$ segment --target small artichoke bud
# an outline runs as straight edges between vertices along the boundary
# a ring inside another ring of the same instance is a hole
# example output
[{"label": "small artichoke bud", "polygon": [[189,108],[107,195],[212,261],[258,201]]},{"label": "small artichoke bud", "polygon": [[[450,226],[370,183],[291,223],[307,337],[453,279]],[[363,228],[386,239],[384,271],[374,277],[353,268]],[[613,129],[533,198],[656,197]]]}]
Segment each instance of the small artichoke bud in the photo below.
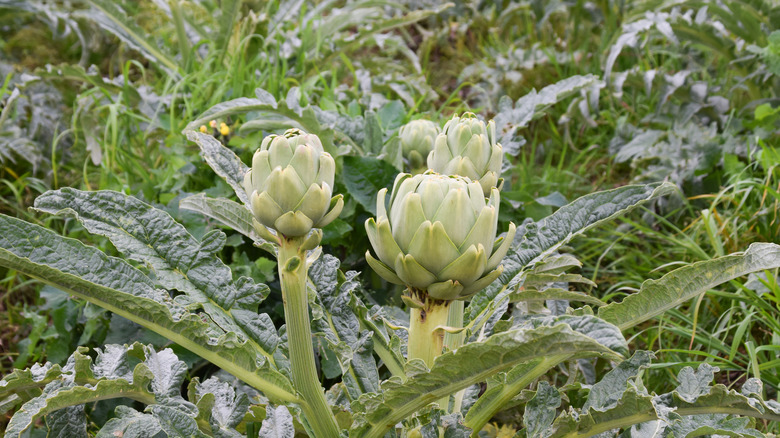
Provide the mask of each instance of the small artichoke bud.
[{"label": "small artichoke bud", "polygon": [[415,174],[424,172],[427,168],[425,160],[433,148],[435,138],[439,134],[440,130],[433,122],[421,119],[412,121],[402,126],[399,130],[399,137],[402,148],[402,153],[412,173]]},{"label": "small artichoke bud", "polygon": [[480,291],[498,277],[503,269],[499,264],[507,253],[516,231],[515,225],[511,223],[505,239],[496,239],[500,195],[498,188],[492,187],[488,200],[484,197],[481,185],[465,177],[440,175],[432,172],[417,175],[401,174],[396,178],[388,207],[384,206],[387,189],[379,190],[377,205],[377,217],[368,219],[365,225],[370,242],[377,256],[366,253],[367,262],[381,277],[390,282],[425,291],[432,298],[446,301],[464,299]]},{"label": "small artichoke bud", "polygon": [[335,163],[331,155],[325,152],[317,135],[308,134],[296,129],[290,129],[282,135],[272,135],[264,138],[259,149],[255,152],[251,168],[244,177],[244,188],[250,199],[252,211],[256,220],[265,227],[272,228],[282,235],[288,237],[304,236],[313,228],[322,228],[339,216],[343,206],[342,195],[331,197],[335,173]]},{"label": "small artichoke bud", "polygon": [[502,146],[496,142],[496,133],[495,122],[491,120],[486,124],[473,113],[467,112],[460,116],[455,116],[445,124],[443,132],[436,137],[433,150],[429,154],[427,160],[429,168],[439,173],[447,175],[458,175],[467,177],[474,181],[478,181],[483,190],[484,196],[488,197],[493,187],[500,188],[504,180],[499,180],[503,159],[503,153]]}]

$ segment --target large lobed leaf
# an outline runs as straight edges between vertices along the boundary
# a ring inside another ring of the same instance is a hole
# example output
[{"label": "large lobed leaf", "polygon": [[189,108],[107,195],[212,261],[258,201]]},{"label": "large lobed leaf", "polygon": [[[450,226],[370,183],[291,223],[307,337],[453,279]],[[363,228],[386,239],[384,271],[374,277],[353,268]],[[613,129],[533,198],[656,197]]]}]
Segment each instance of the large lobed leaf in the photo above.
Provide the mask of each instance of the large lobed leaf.
[{"label": "large lobed leaf", "polygon": [[710,260],[698,262],[675,270],[656,280],[648,280],[643,283],[638,293],[626,297],[622,302],[610,304],[599,309],[599,316],[624,330],[650,319],[695,297],[720,284],[756,271],[780,267],[780,246],[772,243],[754,243],[743,253],[737,253]]},{"label": "large lobed leaf", "polygon": [[765,419],[771,421],[780,421],[780,404],[774,401],[762,401],[759,395],[761,384],[757,379],[749,379],[743,386],[742,394],[721,385],[709,386],[717,369],[703,362],[695,372],[691,367],[682,368],[678,376],[679,385],[673,392],[659,395],[650,394],[633,380],[639,369],[647,365],[651,355],[643,352],[631,358],[629,365],[617,368],[605,376],[606,383],[595,395],[591,393],[585,406],[580,410],[570,410],[552,421],[545,419],[549,427],[542,437],[569,438],[593,436],[617,429],[630,429],[641,436],[697,436],[714,434],[741,437],[763,437],[764,435],[752,428],[750,418],[740,418],[735,415]]},{"label": "large lobed leaf", "polygon": [[[94,362],[86,355],[87,349],[82,347],[72,355],[56,379],[47,384],[39,395],[26,402],[13,416],[6,431],[6,437],[21,437],[25,431],[34,424],[35,420],[49,414],[47,422],[51,436],[86,436],[86,422],[82,405],[87,402],[116,398],[128,398],[150,405],[167,408],[159,412],[173,411],[182,423],[180,427],[192,429],[192,434],[199,436],[195,422],[195,406],[181,398],[180,389],[188,367],[168,349],[157,352],[151,347],[135,344],[131,346],[108,345],[103,349],[96,349],[97,356]],[[157,412],[153,412],[149,421],[156,422],[163,420]]]},{"label": "large lobed leaf", "polygon": [[0,214],[0,264],[43,281],[135,322],[179,344],[217,365],[266,394],[269,398],[287,401],[297,400],[289,380],[272,368],[260,353],[232,332],[226,332],[173,302],[166,291],[156,288],[149,278],[123,260],[109,256],[74,239],[64,238],[45,228]]},{"label": "large lobed leaf", "polygon": [[267,333],[276,333],[268,315],[256,315],[257,306],[267,295],[270,289],[265,285],[255,283],[245,276],[234,282],[230,268],[219,259],[218,254],[224,243],[224,234],[219,231],[208,233],[200,243],[167,213],[141,201],[134,197],[111,191],[84,192],[67,187],[60,190],[46,192],[35,200],[35,209],[53,214],[75,216],[89,232],[107,237],[126,258],[142,263],[154,272],[156,280],[163,288],[181,290],[188,299],[177,297],[177,302],[186,304],[190,310],[200,306],[225,332],[233,332],[248,341],[271,361],[275,342],[268,342]]},{"label": "large lobed leaf", "polygon": [[506,287],[512,288],[518,284],[518,276],[532,263],[541,259],[572,239],[590,229],[611,220],[652,199],[671,193],[676,187],[672,184],[650,184],[648,185],[632,185],[585,195],[562,207],[549,216],[537,222],[524,225],[523,231],[518,231],[515,240],[519,244],[503,259],[504,272],[489,287],[472,297],[463,320],[468,322],[484,310],[491,301]]},{"label": "large lobed leaf", "polygon": [[578,357],[594,356],[619,357],[616,353],[593,339],[575,331],[565,323],[552,326],[543,326],[531,329],[517,329],[497,334],[482,342],[468,344],[437,357],[430,372],[416,360],[407,365],[407,380],[394,377],[382,383],[379,392],[365,395],[351,405],[356,416],[349,436],[380,437],[398,422],[419,409],[493,375],[525,362],[544,357],[566,354]]},{"label": "large lobed leaf", "polygon": [[244,206],[234,201],[224,198],[211,198],[202,193],[182,198],[179,203],[179,208],[197,212],[215,220],[221,224],[230,228],[242,234],[252,240],[254,245],[276,256],[276,247],[271,243],[261,238],[254,229],[252,213]]},{"label": "large lobed leaf", "polygon": [[319,332],[331,346],[340,363],[344,384],[350,399],[356,399],[362,394],[377,391],[379,383],[376,360],[374,358],[370,332],[361,333],[359,320],[348,304],[361,284],[356,280],[357,272],[348,272],[344,282],[339,283],[338,278],[340,261],[334,256],[325,255],[311,266],[309,275],[315,288],[315,301],[312,305],[312,329],[315,333]]},{"label": "large lobed leaf", "polygon": [[494,118],[499,141],[507,154],[517,155],[526,140],[518,135],[517,130],[525,127],[535,118],[540,116],[550,106],[564,99],[573,93],[585,88],[600,85],[599,77],[592,75],[581,76],[577,75],[565,79],[545,87],[540,91],[533,90],[519,99],[513,104],[509,98],[505,96],[500,100],[498,112]]}]

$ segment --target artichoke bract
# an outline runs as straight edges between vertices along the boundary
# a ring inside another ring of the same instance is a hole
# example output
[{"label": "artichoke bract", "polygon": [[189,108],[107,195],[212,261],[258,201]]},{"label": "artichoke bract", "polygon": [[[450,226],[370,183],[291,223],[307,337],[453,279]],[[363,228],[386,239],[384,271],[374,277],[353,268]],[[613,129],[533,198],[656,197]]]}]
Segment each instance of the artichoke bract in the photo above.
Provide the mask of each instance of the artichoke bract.
[{"label": "artichoke bract", "polygon": [[505,238],[496,239],[500,195],[497,188],[492,188],[487,199],[479,183],[463,177],[442,175],[431,172],[417,175],[401,174],[396,178],[388,207],[384,206],[387,189],[379,190],[376,221],[373,217],[366,221],[366,230],[377,259],[367,252],[366,257],[369,264],[381,277],[392,283],[405,285],[413,290],[425,291],[430,298],[448,301],[466,298],[484,288],[499,276],[503,269],[499,264],[507,252],[516,232],[515,224],[511,224]]},{"label": "artichoke bract", "polygon": [[443,132],[436,137],[433,150],[429,154],[427,158],[428,167],[438,173],[448,175],[459,175],[467,177],[474,181],[478,181],[486,198],[490,194],[493,187],[501,188],[500,176],[503,158],[503,150],[501,145],[496,142],[496,133],[495,122],[491,120],[486,124],[473,113],[467,112],[460,116],[455,116],[445,124]]},{"label": "artichoke bract", "polygon": [[274,229],[285,237],[294,237],[306,235],[312,228],[321,228],[334,220],[342,212],[343,200],[341,194],[331,198],[335,172],[335,162],[331,155],[324,150],[318,136],[292,128],[281,135],[272,135],[264,138],[259,149],[254,154],[251,168],[244,177],[244,188],[251,202],[251,207],[255,220],[266,227]]},{"label": "artichoke bract", "polygon": [[406,160],[412,173],[421,173],[427,169],[426,162],[426,158],[433,148],[435,139],[440,131],[439,127],[434,123],[428,120],[421,119],[412,121],[402,126],[399,130],[399,138],[401,143],[403,156]]}]

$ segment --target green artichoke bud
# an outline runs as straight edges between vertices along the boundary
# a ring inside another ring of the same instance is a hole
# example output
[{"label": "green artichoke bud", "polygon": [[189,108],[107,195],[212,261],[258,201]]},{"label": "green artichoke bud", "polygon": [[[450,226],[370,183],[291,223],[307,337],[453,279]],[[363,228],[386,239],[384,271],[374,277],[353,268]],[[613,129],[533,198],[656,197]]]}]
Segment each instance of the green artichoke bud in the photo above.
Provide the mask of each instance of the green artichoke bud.
[{"label": "green artichoke bud", "polygon": [[413,173],[421,173],[427,168],[425,160],[433,148],[434,141],[440,131],[437,125],[430,121],[421,119],[412,121],[402,126],[399,130],[399,137],[402,148],[402,153]]},{"label": "green artichoke bud", "polygon": [[331,198],[335,172],[335,163],[331,155],[325,152],[317,135],[308,134],[296,129],[290,129],[282,135],[272,135],[264,138],[259,149],[254,154],[251,169],[246,173],[243,183],[251,202],[251,209],[257,222],[266,227],[274,229],[283,236],[293,237],[306,235],[312,228],[322,228],[339,216],[343,206],[343,200],[341,194]]},{"label": "green artichoke bud", "polygon": [[395,180],[388,209],[385,205],[386,189],[379,190],[377,205],[377,217],[366,220],[367,233],[377,258],[367,252],[366,257],[370,266],[387,281],[419,290],[425,290],[430,297],[441,300],[463,299],[483,289],[499,276],[503,269],[499,264],[507,252],[516,232],[515,224],[511,224],[505,239],[496,239],[500,194],[497,188],[491,188],[489,200],[485,198],[481,185],[464,177],[440,175],[432,172],[417,175],[401,174]]},{"label": "green artichoke bud", "polygon": [[428,156],[427,161],[428,167],[436,172],[447,175],[458,175],[467,177],[474,181],[478,181],[486,197],[490,195],[492,187],[501,187],[503,180],[499,180],[503,158],[502,146],[496,142],[496,133],[495,122],[491,120],[487,125],[473,113],[467,112],[460,117],[455,116],[445,124],[443,132],[436,137],[433,149]]}]

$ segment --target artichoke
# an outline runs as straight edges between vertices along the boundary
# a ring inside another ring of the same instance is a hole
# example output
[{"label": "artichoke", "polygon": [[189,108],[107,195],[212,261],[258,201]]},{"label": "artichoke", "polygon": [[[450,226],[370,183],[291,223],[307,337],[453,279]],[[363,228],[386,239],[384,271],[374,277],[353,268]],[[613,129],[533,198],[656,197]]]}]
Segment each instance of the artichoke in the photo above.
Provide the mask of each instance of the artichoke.
[{"label": "artichoke", "polygon": [[443,132],[436,137],[433,150],[429,154],[427,160],[428,167],[436,172],[447,175],[459,175],[467,177],[474,181],[478,181],[486,198],[490,194],[493,187],[500,188],[503,181],[499,180],[503,158],[502,146],[496,142],[496,133],[495,122],[491,120],[487,125],[473,113],[467,112],[460,116],[455,116],[445,124]]},{"label": "artichoke", "polygon": [[421,119],[412,121],[402,126],[399,130],[399,138],[401,143],[403,155],[413,173],[422,173],[426,168],[426,164],[425,160],[433,147],[435,139],[440,131],[437,125],[430,121]]},{"label": "artichoke", "polygon": [[506,238],[496,238],[500,194],[497,188],[491,188],[489,200],[485,198],[481,185],[465,177],[440,175],[432,172],[417,175],[401,174],[395,180],[388,209],[384,206],[387,189],[379,190],[377,205],[377,217],[366,220],[366,230],[377,259],[366,252],[367,262],[379,275],[391,283],[402,284],[414,290],[426,291],[430,298],[447,301],[465,298],[481,290],[499,276],[503,269],[499,264],[507,252],[515,234],[515,225],[511,223]]},{"label": "artichoke", "polygon": [[265,227],[272,228],[285,237],[305,236],[312,228],[322,228],[336,218],[342,210],[343,200],[341,195],[331,198],[335,172],[335,163],[331,155],[325,152],[318,137],[296,129],[290,129],[282,135],[272,135],[264,138],[259,149],[254,154],[251,168],[246,174],[243,182],[245,191],[249,197],[254,218]]}]

